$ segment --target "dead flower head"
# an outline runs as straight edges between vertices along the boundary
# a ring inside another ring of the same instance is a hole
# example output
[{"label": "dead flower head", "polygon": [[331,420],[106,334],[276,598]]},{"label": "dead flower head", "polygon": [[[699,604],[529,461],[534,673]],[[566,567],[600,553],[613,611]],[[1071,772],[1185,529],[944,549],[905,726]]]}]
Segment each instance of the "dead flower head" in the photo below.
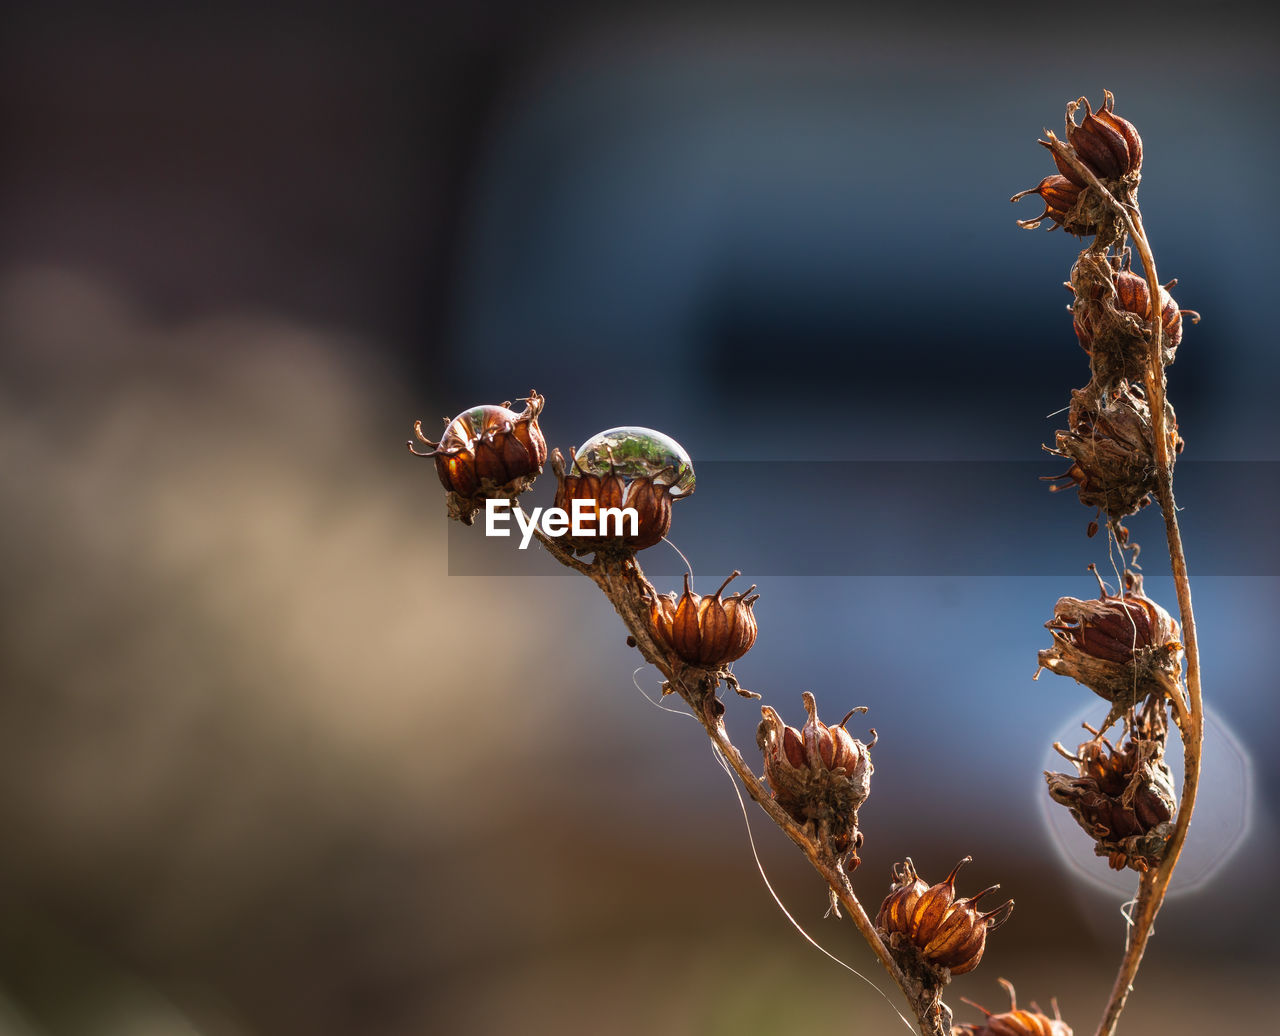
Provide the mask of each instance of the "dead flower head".
[{"label": "dead flower head", "polygon": [[[1104,89],[1104,103],[1095,113],[1086,97],[1082,97],[1067,105],[1065,124],[1066,139],[1082,163],[1101,180],[1132,177],[1140,171],[1143,155],[1141,138],[1132,122],[1114,114],[1114,94]],[[1085,186],[1083,179],[1069,164],[1059,160],[1055,159],[1062,174],[1080,186]],[[1081,107],[1085,113],[1079,124],[1074,120]]]},{"label": "dead flower head", "polygon": [[[1115,268],[1121,261],[1085,251],[1074,265],[1068,287],[1075,297],[1071,307],[1074,329],[1081,346],[1090,356],[1095,379],[1102,388],[1110,388],[1122,379],[1141,385],[1149,360],[1150,325],[1153,318],[1150,288],[1147,279],[1128,270]],[[1184,313],[1196,323],[1200,314],[1181,309],[1168,291],[1176,280],[1158,288],[1161,326],[1162,364],[1171,364],[1182,339]]]},{"label": "dead flower head", "polygon": [[1130,868],[1142,872],[1159,863],[1172,830],[1171,821],[1177,809],[1173,775],[1164,758],[1167,729],[1163,700],[1150,701],[1134,724],[1122,749],[1116,747],[1092,727],[1085,727],[1093,736],[1070,755],[1060,744],[1054,747],[1077,767],[1077,776],[1048,772],[1044,773],[1052,799],[1068,808],[1082,828],[1096,841],[1095,853],[1107,858],[1112,869]]},{"label": "dead flower head", "polygon": [[1083,188],[1064,175],[1055,174],[1044,178],[1037,186],[1017,193],[1010,200],[1016,202],[1031,194],[1038,194],[1045,207],[1044,212],[1031,219],[1017,221],[1018,225],[1026,229],[1036,229],[1046,218],[1052,222],[1051,230],[1061,227],[1069,233],[1080,237],[1097,232],[1097,225],[1088,215],[1077,211]]},{"label": "dead flower head", "polygon": [[[691,458],[681,445],[663,432],[637,426],[619,426],[596,434],[571,451],[568,467],[557,449],[552,456],[552,466],[558,480],[554,506],[579,516],[596,535],[566,538],[566,542],[578,553],[629,553],[657,545],[671,529],[673,501],[692,495],[696,482]],[[634,535],[630,525],[620,529],[617,522],[609,526],[607,510],[629,508],[635,511]]]},{"label": "dead flower head", "polygon": [[[1067,472],[1044,480],[1060,483],[1051,487],[1055,491],[1076,487],[1081,503],[1105,512],[1112,519],[1119,520],[1148,505],[1156,488],[1156,465],[1152,442],[1153,431],[1148,403],[1140,391],[1125,382],[1099,399],[1092,388],[1073,390],[1067,429],[1056,432],[1055,448],[1044,447],[1050,452],[1071,462]],[[1166,402],[1166,425],[1169,441],[1171,458],[1183,447],[1172,406]]]},{"label": "dead flower head", "polygon": [[1053,645],[1039,652],[1039,667],[1056,674],[1069,676],[1113,704],[1113,714],[1118,714],[1153,695],[1163,696],[1175,685],[1180,669],[1179,625],[1165,609],[1139,592],[1111,595],[1099,577],[1100,597],[1089,601],[1065,596],[1056,603],[1053,618],[1045,624],[1053,636]]},{"label": "dead flower head", "polygon": [[917,959],[936,968],[946,968],[953,975],[966,973],[977,967],[984,953],[987,932],[1005,921],[1012,912],[1012,900],[990,911],[980,912],[976,906],[979,900],[1000,888],[997,884],[965,899],[955,899],[955,882],[959,869],[973,857],[964,857],[942,883],[930,886],[919,877],[910,858],[893,867],[893,884],[877,915],[876,926],[899,962]]},{"label": "dead flower head", "polygon": [[650,606],[650,621],[659,639],[688,664],[716,670],[743,656],[754,644],[759,630],[752,609],[759,596],[754,585],[742,592],[723,597],[724,589],[742,573],[734,571],[712,596],[703,596],[692,591],[690,577],[685,574],[683,594],[670,593],[655,598]]},{"label": "dead flower head", "polygon": [[772,707],[762,706],[762,719],[757,731],[757,743],[763,752],[765,775],[779,805],[799,824],[811,825],[818,838],[834,856],[847,858],[856,867],[859,861],[856,852],[863,840],[858,827],[858,810],[869,795],[869,781],[874,769],[868,750],[876,743],[875,730],[871,742],[865,745],[852,737],[843,727],[851,716],[862,709],[851,710],[838,725],[829,727],[818,720],[815,697],[807,690],[802,697],[808,720],[800,730],[786,725]]},{"label": "dead flower head", "polygon": [[414,429],[416,439],[432,449],[419,453],[411,439],[407,447],[417,456],[434,457],[438,476],[446,491],[450,516],[470,525],[476,513],[488,498],[510,498],[528,489],[540,473],[547,456],[547,445],[536,421],[544,405],[544,398],[532,390],[524,410],[518,414],[509,409],[512,404],[474,406],[447,422],[439,443],[430,441],[423,432],[421,422],[415,422]]}]

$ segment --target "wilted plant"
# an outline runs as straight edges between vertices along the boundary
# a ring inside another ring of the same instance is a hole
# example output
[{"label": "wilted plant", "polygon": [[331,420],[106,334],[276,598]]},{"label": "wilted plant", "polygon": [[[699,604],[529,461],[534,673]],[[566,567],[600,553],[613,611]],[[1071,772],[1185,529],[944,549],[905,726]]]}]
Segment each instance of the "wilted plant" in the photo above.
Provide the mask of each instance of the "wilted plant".
[{"label": "wilted plant", "polygon": [[[1187,568],[1173,493],[1173,462],[1182,445],[1172,405],[1167,401],[1165,370],[1181,341],[1184,313],[1159,279],[1137,200],[1143,146],[1134,126],[1114,113],[1114,97],[1107,91],[1102,109],[1094,113],[1084,98],[1067,106],[1066,142],[1049,133],[1041,143],[1051,151],[1059,173],[1081,189],[1071,214],[1095,236],[1080,253],[1071,274],[1073,326],[1090,360],[1090,383],[1072,394],[1068,429],[1058,433],[1056,451],[1074,462],[1067,475],[1078,488],[1082,502],[1105,514],[1109,532],[1127,560],[1116,595],[1103,588],[1099,601],[1061,598],[1049,623],[1054,645],[1039,656],[1042,667],[1075,678],[1111,704],[1093,739],[1068,756],[1077,766],[1077,776],[1046,774],[1050,792],[1097,841],[1097,851],[1114,866],[1142,871],[1131,935],[1097,1033],[1104,1036],[1114,1033],[1187,833],[1198,790],[1203,726],[1199,656]],[[1182,626],[1144,593],[1135,561],[1138,549],[1120,522],[1153,496],[1161,508]],[[1176,803],[1164,752],[1169,708],[1184,744],[1185,772],[1181,803]],[[1123,721],[1126,745],[1119,751],[1101,736],[1114,722]],[[1131,247],[1140,257],[1142,276],[1129,269]],[[1082,105],[1087,114],[1079,124],[1074,119]],[[1182,660],[1186,662],[1186,690],[1182,685]]]},{"label": "wilted plant", "polygon": [[[1071,463],[1063,476],[1100,518],[1126,561],[1116,593],[1102,586],[1098,599],[1060,598],[1048,623],[1053,644],[1039,653],[1040,668],[1071,677],[1105,700],[1109,709],[1074,753],[1055,745],[1074,766],[1075,774],[1046,774],[1049,795],[1069,810],[1113,868],[1134,868],[1141,876],[1132,933],[1097,1034],[1113,1034],[1187,832],[1198,788],[1203,719],[1195,624],[1172,487],[1173,458],[1181,446],[1173,409],[1166,399],[1164,367],[1174,359],[1186,314],[1159,283],[1137,203],[1143,146],[1135,126],[1115,113],[1110,92],[1097,112],[1082,98],[1067,105],[1065,141],[1046,133],[1057,171],[1013,200],[1036,193],[1046,211],[1021,225],[1032,229],[1046,219],[1076,236],[1093,235],[1071,270],[1073,327],[1090,361],[1091,381],[1072,393],[1068,422],[1051,451]],[[942,996],[951,979],[980,965],[989,931],[1008,918],[1013,902],[982,911],[977,902],[1000,887],[956,899],[957,865],[942,883],[928,885],[908,858],[898,866],[873,924],[849,881],[864,839],[857,813],[870,794],[871,748],[844,730],[855,709],[834,727],[820,722],[815,696],[803,693],[807,721],[797,729],[765,704],[757,734],[764,774],[759,777],[727,735],[718,690],[722,682],[746,696],[728,666],[748,653],[758,636],[754,589],[723,597],[731,577],[710,597],[696,594],[687,576],[682,593],[659,594],[639,565],[635,552],[661,542],[671,527],[673,502],[694,492],[694,470],[687,453],[671,437],[648,428],[620,427],[597,434],[568,456],[551,453],[558,508],[581,511],[602,527],[595,533],[557,538],[535,524],[533,531],[553,558],[596,582],[627,625],[630,643],[663,675],[663,692],[682,697],[749,794],[798,847],[826,882],[835,914],[843,908],[907,999],[924,1036],[1072,1036],[1060,1015],[1017,1009],[1010,983],[1011,1010],[956,1027]],[[469,524],[486,499],[513,500],[541,471],[548,452],[537,423],[544,399],[533,391],[522,414],[497,406],[475,406],[450,422],[440,443],[426,441],[448,494],[449,514]],[[1182,624],[1143,593],[1134,544],[1121,522],[1155,497],[1163,514]],[[1184,745],[1186,774],[1179,803],[1164,759],[1170,710]],[[603,529],[605,511],[630,508],[637,524],[627,532]],[[1131,271],[1129,245],[1139,254],[1143,275]],[[1118,721],[1124,732],[1114,743],[1104,735]]]}]

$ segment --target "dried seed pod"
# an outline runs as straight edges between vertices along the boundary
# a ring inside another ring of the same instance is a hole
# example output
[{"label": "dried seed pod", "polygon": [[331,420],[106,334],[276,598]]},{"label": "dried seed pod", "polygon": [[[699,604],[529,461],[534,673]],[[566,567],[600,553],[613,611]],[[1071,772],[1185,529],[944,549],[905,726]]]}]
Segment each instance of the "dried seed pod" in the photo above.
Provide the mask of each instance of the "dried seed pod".
[{"label": "dried seed pod", "polygon": [[702,596],[692,591],[689,574],[684,575],[684,592],[678,596],[674,593],[659,596],[650,604],[650,619],[658,638],[689,664],[716,670],[743,656],[755,642],[758,630],[752,608],[759,597],[753,584],[748,590],[723,598],[722,594],[730,582],[742,573],[735,571],[712,596]]},{"label": "dried seed pod", "polygon": [[[566,537],[566,541],[580,554],[605,550],[637,551],[658,544],[670,529],[672,501],[692,494],[695,486],[694,470],[687,452],[673,439],[658,431],[625,425],[596,434],[571,453],[571,462],[567,470],[557,450],[552,458],[558,481],[554,505],[572,513],[576,510],[584,522],[596,529],[593,537]],[[612,509],[634,509],[634,534],[629,516],[612,514]]]},{"label": "dried seed pod", "polygon": [[1073,1036],[1072,1030],[1061,1018],[1056,1000],[1051,1003],[1055,1014],[1052,1018],[1046,1015],[1033,1002],[1031,1010],[1019,1009],[1016,1004],[1016,997],[1013,986],[1008,980],[1001,978],[1000,983],[1009,993],[1011,1005],[1007,1012],[994,1014],[985,1008],[966,999],[965,1002],[983,1012],[987,1016],[983,1024],[966,1023],[953,1026],[952,1036]]},{"label": "dried seed pod", "polygon": [[876,928],[882,931],[907,931],[915,908],[920,898],[931,887],[916,873],[912,859],[908,858],[902,863],[893,865],[891,891],[882,903],[875,922]]},{"label": "dried seed pod", "polygon": [[1152,695],[1162,698],[1176,683],[1180,668],[1179,625],[1166,610],[1140,592],[1110,595],[1099,577],[1100,597],[1092,601],[1065,597],[1056,602],[1053,618],[1044,625],[1052,632],[1053,646],[1039,652],[1039,667],[1056,674],[1069,676],[1113,704],[1107,725],[1116,717]]},{"label": "dried seed pod", "polygon": [[786,725],[772,707],[762,706],[762,720],[757,731],[757,743],[763,753],[765,775],[779,805],[798,823],[810,825],[828,851],[851,862],[856,867],[859,862],[856,852],[863,839],[858,827],[858,809],[867,800],[873,767],[868,750],[876,743],[875,730],[871,742],[864,745],[843,729],[849,718],[861,709],[851,710],[838,725],[829,727],[818,720],[815,697],[807,690],[802,697],[808,720],[800,730]]},{"label": "dried seed pod", "polygon": [[895,957],[904,968],[916,971],[911,965],[922,963],[933,968],[945,968],[953,975],[967,973],[978,965],[985,949],[987,932],[1005,921],[1012,912],[1013,900],[983,914],[977,907],[978,901],[1001,887],[997,884],[965,899],[955,899],[955,880],[961,866],[973,858],[964,857],[942,883],[929,886],[919,877],[910,858],[893,868],[893,884],[877,915],[876,926]]},{"label": "dried seed pod", "polygon": [[[1150,323],[1153,317],[1149,286],[1146,279],[1128,270],[1118,270],[1103,256],[1088,252],[1082,254],[1073,268],[1069,287],[1075,297],[1071,309],[1074,329],[1081,346],[1090,356],[1095,380],[1101,389],[1109,389],[1122,379],[1137,384],[1143,383],[1149,360]],[[1172,281],[1158,290],[1162,329],[1162,361],[1166,366],[1172,363],[1182,338],[1182,317],[1185,312],[1195,323],[1200,316],[1192,310],[1181,310],[1168,291],[1177,281]]]},{"label": "dried seed pod", "polygon": [[510,498],[530,488],[547,458],[547,446],[537,421],[545,399],[532,390],[524,410],[518,414],[509,409],[511,404],[474,406],[448,422],[439,443],[433,442],[426,437],[419,421],[413,426],[417,439],[432,449],[419,453],[411,439],[407,447],[417,456],[434,457],[439,479],[446,490],[450,516],[470,525],[485,500],[491,498]]},{"label": "dried seed pod", "polygon": [[1045,206],[1045,211],[1032,219],[1015,221],[1025,229],[1036,229],[1046,217],[1054,223],[1050,230],[1061,227],[1069,233],[1079,236],[1096,233],[1097,223],[1087,216],[1076,211],[1082,190],[1080,186],[1061,174],[1046,177],[1036,187],[1015,194],[1010,200],[1014,203],[1031,194],[1039,195]]},{"label": "dried seed pod", "polygon": [[1163,700],[1151,700],[1134,723],[1123,749],[1119,749],[1092,727],[1085,726],[1092,736],[1071,755],[1058,743],[1054,747],[1077,767],[1077,776],[1045,772],[1050,797],[1070,810],[1082,828],[1096,841],[1095,854],[1106,857],[1113,869],[1133,868],[1141,873],[1162,860],[1177,804],[1172,772],[1164,760],[1167,729]]},{"label": "dried seed pod", "polygon": [[[1078,158],[1100,179],[1115,179],[1139,173],[1142,160],[1142,146],[1140,137],[1132,123],[1114,114],[1114,97],[1110,91],[1104,91],[1104,104],[1095,114],[1086,97],[1068,104],[1065,129],[1067,140],[1075,150]],[[1083,179],[1069,164],[1058,159],[1055,154],[1055,161],[1064,176],[1081,187],[1085,186]],[[1075,115],[1082,105],[1086,115],[1078,125],[1075,121]]]},{"label": "dried seed pod", "polygon": [[[671,526],[670,497],[661,486],[655,489],[646,478],[629,482],[616,472],[603,474],[581,474],[571,465],[568,472],[557,449],[552,455],[552,465],[558,481],[553,505],[579,517],[584,524],[600,534],[592,537],[565,536],[565,541],[580,554],[611,549],[629,551],[644,549],[661,541]],[[630,516],[625,513],[626,508],[635,509],[634,535]]]},{"label": "dried seed pod", "polygon": [[[1122,270],[1113,272],[1112,281],[1113,294],[1108,297],[1118,311],[1135,315],[1141,319],[1144,329],[1151,319],[1151,299],[1148,280],[1130,271]],[[1174,353],[1182,338],[1182,325],[1181,312],[1165,286],[1159,286],[1163,332],[1162,343],[1168,355],[1165,364],[1172,363]],[[1073,308],[1077,336],[1086,351],[1092,353],[1102,317],[1097,306],[1081,305]]]},{"label": "dried seed pod", "polygon": [[[1093,388],[1073,390],[1067,429],[1056,432],[1056,448],[1044,447],[1050,452],[1071,462],[1070,468],[1060,476],[1045,477],[1047,481],[1067,480],[1050,488],[1055,491],[1076,487],[1082,504],[1104,510],[1111,519],[1119,520],[1148,505],[1156,488],[1156,470],[1149,405],[1141,392],[1124,382],[1098,399]],[[1166,402],[1166,424],[1171,458],[1183,449],[1172,406]]]}]

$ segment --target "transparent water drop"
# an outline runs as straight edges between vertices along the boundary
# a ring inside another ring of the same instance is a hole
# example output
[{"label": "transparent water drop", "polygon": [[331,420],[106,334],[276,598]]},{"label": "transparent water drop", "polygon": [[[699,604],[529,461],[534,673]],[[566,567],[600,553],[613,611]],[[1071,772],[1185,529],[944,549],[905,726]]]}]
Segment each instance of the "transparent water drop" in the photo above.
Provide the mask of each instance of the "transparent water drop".
[{"label": "transparent water drop", "polygon": [[[1207,708],[1202,759],[1202,775],[1193,822],[1168,890],[1171,897],[1203,889],[1248,838],[1253,805],[1254,781],[1252,762],[1239,740],[1213,710]],[[1094,842],[1067,809],[1051,801],[1041,781],[1036,798],[1052,844],[1067,867],[1090,884],[1130,897],[1137,886],[1138,874],[1130,869],[1112,871],[1105,858],[1094,855]],[[1049,738],[1042,764],[1044,770],[1074,774],[1073,767],[1050,747],[1055,739],[1071,750],[1090,736],[1081,725],[1087,721],[1096,727],[1106,713],[1106,705],[1091,704],[1078,712]],[[1175,726],[1171,723],[1166,760],[1172,771],[1180,802],[1183,779],[1183,749]],[[1119,735],[1117,727],[1107,733],[1115,742]]]},{"label": "transparent water drop", "polygon": [[621,426],[598,433],[582,444],[576,452],[575,468],[582,474],[607,475],[611,468],[626,479],[650,477],[658,484],[669,486],[672,497],[692,495],[695,487],[695,477],[692,462],[686,450],[671,437],[652,429],[636,426]]},{"label": "transparent water drop", "polygon": [[450,421],[441,440],[441,446],[471,448],[486,431],[501,431],[514,426],[520,416],[505,407],[494,405],[477,405],[462,412]]}]

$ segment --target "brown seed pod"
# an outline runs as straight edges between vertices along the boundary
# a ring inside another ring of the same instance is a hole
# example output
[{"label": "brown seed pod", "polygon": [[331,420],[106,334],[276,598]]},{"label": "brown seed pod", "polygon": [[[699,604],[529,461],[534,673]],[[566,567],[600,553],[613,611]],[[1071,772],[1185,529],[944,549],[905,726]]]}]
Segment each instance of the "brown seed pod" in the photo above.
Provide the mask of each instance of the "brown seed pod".
[{"label": "brown seed pod", "polygon": [[[557,479],[555,506],[579,515],[582,521],[596,531],[594,536],[566,537],[566,541],[578,554],[605,551],[632,552],[658,544],[670,529],[672,501],[693,494],[696,479],[688,453],[672,438],[656,430],[634,426],[621,426],[596,434],[571,453],[567,470],[559,451],[553,452],[552,463]],[[634,526],[630,515],[605,514],[606,509],[633,509]]]},{"label": "brown seed pod", "polygon": [[721,596],[729,583],[742,573],[735,571],[712,596],[702,596],[692,591],[689,575],[685,575],[683,593],[678,596],[674,593],[659,596],[650,604],[650,619],[658,638],[688,664],[717,670],[742,656],[754,645],[758,630],[752,608],[760,596],[753,593],[755,586],[725,598]]},{"label": "brown seed pod", "polygon": [[930,887],[915,871],[913,862],[909,857],[902,863],[893,865],[891,891],[882,903],[875,922],[876,928],[883,932],[899,931],[904,932],[909,930],[914,910],[920,898]]},{"label": "brown seed pod", "polygon": [[1097,228],[1096,222],[1075,211],[1083,188],[1062,175],[1052,175],[1042,180],[1036,187],[1015,194],[1010,200],[1014,203],[1031,194],[1039,195],[1045,206],[1044,212],[1038,216],[1028,220],[1016,220],[1017,224],[1025,229],[1036,229],[1046,217],[1054,224],[1049,230],[1061,227],[1069,233],[1079,236],[1095,233]]},{"label": "brown seed pod", "polygon": [[[1095,380],[1102,389],[1112,388],[1121,380],[1142,385],[1149,360],[1149,344],[1152,310],[1149,286],[1146,279],[1128,270],[1117,270],[1107,258],[1091,253],[1084,253],[1073,267],[1069,288],[1075,297],[1071,309],[1074,329],[1081,347],[1090,355]],[[1184,313],[1197,323],[1200,314],[1180,309],[1168,291],[1177,281],[1171,281],[1159,289],[1162,330],[1162,361],[1166,366],[1172,363],[1182,338]]]},{"label": "brown seed pod", "polygon": [[[1122,270],[1114,273],[1112,279],[1114,295],[1111,300],[1117,310],[1135,315],[1142,320],[1144,329],[1151,319],[1151,301],[1149,285],[1146,279],[1130,271]],[[1170,355],[1166,363],[1172,362],[1172,354],[1183,339],[1181,312],[1165,286],[1160,286],[1161,314],[1163,328],[1162,345]],[[1075,330],[1083,348],[1091,353],[1101,317],[1096,306],[1073,307]]]},{"label": "brown seed pod", "polygon": [[[584,522],[600,534],[591,538],[565,536],[565,541],[579,553],[607,550],[633,551],[647,548],[661,541],[671,527],[671,498],[667,487],[655,485],[649,477],[628,481],[615,471],[604,474],[582,474],[571,467],[567,472],[558,450],[553,453],[552,465],[558,481],[553,505],[570,513],[579,512]],[[631,533],[629,516],[611,513],[628,508],[636,510],[635,535]],[[574,501],[583,501],[575,509]]]},{"label": "brown seed pod", "polygon": [[1053,646],[1039,652],[1039,666],[1053,673],[1071,677],[1113,704],[1107,723],[1152,695],[1161,698],[1175,685],[1180,669],[1179,625],[1166,610],[1140,592],[1110,595],[1099,577],[1100,597],[1091,601],[1065,597],[1056,602],[1053,618],[1044,625],[1052,632]]},{"label": "brown seed pod", "polygon": [[[1122,381],[1117,388],[1098,398],[1093,387],[1073,391],[1067,429],[1056,432],[1056,447],[1045,450],[1072,462],[1068,470],[1061,475],[1044,477],[1046,481],[1057,482],[1052,491],[1077,488],[1081,503],[1105,511],[1110,518],[1119,520],[1148,505],[1156,488],[1156,468],[1149,406],[1141,391]],[[1177,432],[1176,414],[1166,400],[1166,424],[1171,458],[1181,451],[1183,443]]]},{"label": "brown seed pod", "polygon": [[[1110,91],[1104,91],[1104,104],[1095,114],[1086,98],[1081,98],[1067,105],[1065,133],[1067,140],[1075,150],[1078,158],[1100,179],[1115,179],[1139,173],[1142,161],[1142,146],[1140,137],[1132,123],[1114,114],[1114,97]],[[1085,186],[1083,179],[1069,164],[1058,159],[1055,154],[1055,162],[1063,176],[1079,186]],[[1086,115],[1078,125],[1075,121],[1075,115],[1082,106]]]},{"label": "brown seed pod", "polygon": [[1056,1000],[1051,1002],[1055,1015],[1051,1018],[1044,1014],[1034,1002],[1031,1010],[1019,1009],[1016,1004],[1016,997],[1013,986],[1008,980],[1001,978],[1000,983],[1009,993],[1011,1005],[1007,1012],[995,1014],[965,998],[964,1002],[983,1012],[987,1016],[983,1024],[967,1023],[953,1026],[952,1036],[1073,1036],[1072,1030],[1061,1018]]},{"label": "brown seed pod", "polygon": [[417,456],[434,457],[439,479],[446,490],[450,516],[470,525],[485,500],[491,498],[510,498],[530,488],[547,458],[547,446],[537,422],[545,401],[536,391],[531,391],[524,410],[518,414],[509,409],[511,404],[474,406],[448,422],[439,443],[433,442],[424,435],[420,421],[414,423],[416,439],[432,448],[421,453],[410,440],[407,447]]},{"label": "brown seed pod", "polygon": [[1053,747],[1076,766],[1077,776],[1045,772],[1050,797],[1069,809],[1082,828],[1095,840],[1095,854],[1108,858],[1111,868],[1145,871],[1161,861],[1177,807],[1172,771],[1164,760],[1167,729],[1163,700],[1151,700],[1135,720],[1124,747],[1119,749],[1092,727],[1085,725],[1092,737],[1070,754],[1058,743]]},{"label": "brown seed pod", "polygon": [[877,913],[876,926],[895,957],[906,968],[912,962],[922,962],[935,968],[945,968],[953,975],[966,973],[976,968],[984,953],[987,932],[1005,921],[1012,912],[1013,900],[985,913],[978,911],[977,901],[1000,888],[997,884],[965,899],[955,899],[955,880],[961,866],[973,859],[965,856],[942,882],[930,887],[919,877],[910,858],[894,866],[891,890]]},{"label": "brown seed pod", "polygon": [[[593,538],[565,536],[565,541],[579,553],[613,550],[630,552],[648,548],[660,542],[670,529],[672,499],[669,487],[657,484],[649,476],[628,480],[614,470],[604,474],[582,474],[572,467],[566,470],[558,450],[553,452],[552,465],[558,481],[553,505],[570,513],[579,512],[584,522],[598,532]],[[607,513],[627,509],[635,510],[634,535],[629,515]],[[575,509],[574,500],[583,502]]]},{"label": "brown seed pod", "polygon": [[853,738],[843,727],[851,716],[862,709],[851,710],[838,725],[829,727],[818,720],[815,697],[807,691],[801,696],[809,719],[800,730],[786,725],[772,707],[762,706],[762,720],[757,731],[757,743],[763,753],[765,776],[779,805],[799,824],[810,825],[829,852],[858,866],[856,851],[864,840],[858,828],[858,809],[867,800],[873,767],[868,750],[877,742],[874,729],[871,743],[865,744]]}]

